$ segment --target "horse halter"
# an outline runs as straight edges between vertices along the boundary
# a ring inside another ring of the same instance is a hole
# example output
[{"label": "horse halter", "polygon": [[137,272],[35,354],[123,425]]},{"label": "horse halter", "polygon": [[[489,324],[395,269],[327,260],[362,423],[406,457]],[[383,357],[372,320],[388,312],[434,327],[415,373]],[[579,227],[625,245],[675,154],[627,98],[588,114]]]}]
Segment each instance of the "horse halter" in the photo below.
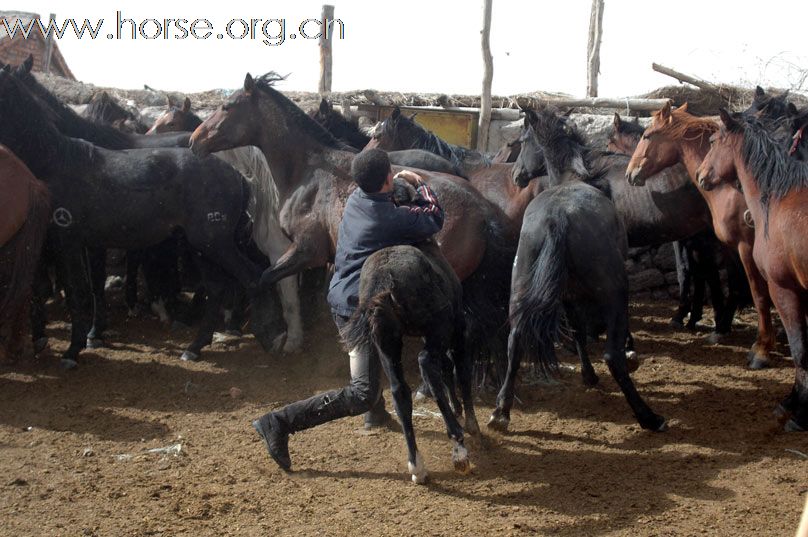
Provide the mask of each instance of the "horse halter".
[{"label": "horse halter", "polygon": [[793,136],[793,142],[791,147],[789,151],[789,156],[793,156],[796,152],[802,140],[804,135],[804,131],[808,125],[808,120],[807,122],[801,126],[795,133]]}]

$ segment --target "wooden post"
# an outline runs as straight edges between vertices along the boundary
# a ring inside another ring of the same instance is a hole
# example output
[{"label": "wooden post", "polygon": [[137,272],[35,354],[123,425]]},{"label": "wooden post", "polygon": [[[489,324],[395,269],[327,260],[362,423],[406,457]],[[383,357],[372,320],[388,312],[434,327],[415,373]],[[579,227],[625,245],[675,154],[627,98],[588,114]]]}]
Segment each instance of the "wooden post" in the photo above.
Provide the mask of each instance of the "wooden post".
[{"label": "wooden post", "polygon": [[481,152],[487,151],[491,118],[491,89],[493,77],[493,59],[490,49],[490,34],[492,7],[493,0],[484,0],[484,13],[482,35],[482,52],[484,64],[484,72],[480,111],[477,138],[477,150]]},{"label": "wooden post", "polygon": [[320,50],[320,75],[318,91],[321,97],[326,97],[331,93],[332,79],[332,25],[331,23],[334,19],[334,6],[330,5],[323,5],[321,18],[322,24],[319,42]]},{"label": "wooden post", "polygon": [[720,88],[710,82],[679,72],[667,67],[652,62],[652,69],[657,72],[667,75],[678,80],[695,86],[703,90],[712,92],[721,96]]},{"label": "wooden post", "polygon": [[[51,32],[46,36],[44,36],[46,41],[46,47],[44,52],[43,65],[43,71],[46,75],[50,73],[50,69],[52,57],[53,47],[54,43],[53,32]],[[48,16],[51,23],[55,24],[55,15],[56,14],[52,13]]]},{"label": "wooden post", "polygon": [[602,34],[602,23],[604,4],[604,0],[592,0],[589,32],[587,52],[587,97],[597,97],[598,93],[598,76],[600,69],[600,58],[599,54]]}]

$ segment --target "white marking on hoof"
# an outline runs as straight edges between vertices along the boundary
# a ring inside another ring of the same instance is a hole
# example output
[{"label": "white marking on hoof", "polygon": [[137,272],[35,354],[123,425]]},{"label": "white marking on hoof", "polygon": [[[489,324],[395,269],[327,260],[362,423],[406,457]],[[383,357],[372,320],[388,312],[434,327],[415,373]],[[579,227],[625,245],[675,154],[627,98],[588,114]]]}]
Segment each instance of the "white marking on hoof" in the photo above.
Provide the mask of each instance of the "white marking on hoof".
[{"label": "white marking on hoof", "polygon": [[499,414],[495,411],[491,416],[488,423],[487,422],[487,427],[501,433],[506,433],[508,430],[510,420],[504,416]]},{"label": "white marking on hoof", "polygon": [[287,333],[286,341],[283,346],[283,352],[291,354],[300,352],[302,348],[303,341],[302,334],[295,336],[288,332]]},{"label": "white marking on hoof", "polygon": [[157,301],[151,303],[151,309],[154,314],[158,317],[161,323],[168,325],[171,320],[169,316],[164,302],[162,298]]},{"label": "white marking on hoof", "polygon": [[199,360],[200,356],[197,354],[191,351],[186,350],[182,354],[180,359],[183,361],[192,361],[194,362]]},{"label": "white marking on hoof", "polygon": [[471,465],[468,456],[468,451],[464,446],[456,441],[454,441],[454,445],[452,451],[452,458],[456,472],[466,475],[471,472]]},{"label": "white marking on hoof", "polygon": [[420,452],[416,452],[416,462],[414,466],[411,462],[408,462],[408,469],[411,475],[412,483],[419,484],[426,484],[428,477],[428,473],[422,458]]},{"label": "white marking on hoof", "polygon": [[282,351],[285,342],[286,336],[285,332],[274,338],[271,347],[273,352],[278,352]]},{"label": "white marking on hoof", "polygon": [[655,432],[664,432],[668,431],[669,427],[667,420],[664,420],[661,425],[657,428]]},{"label": "white marking on hoof", "polygon": [[626,351],[626,361],[629,372],[633,372],[637,370],[640,366],[640,362],[639,355],[635,351],[631,350],[632,351]]},{"label": "white marking on hoof", "polygon": [[233,316],[233,310],[229,309],[225,309],[223,313],[225,326],[226,325],[230,324],[231,321]]},{"label": "white marking on hoof", "polygon": [[804,428],[795,421],[793,419],[789,419],[784,426],[784,432],[805,432],[806,429]]}]

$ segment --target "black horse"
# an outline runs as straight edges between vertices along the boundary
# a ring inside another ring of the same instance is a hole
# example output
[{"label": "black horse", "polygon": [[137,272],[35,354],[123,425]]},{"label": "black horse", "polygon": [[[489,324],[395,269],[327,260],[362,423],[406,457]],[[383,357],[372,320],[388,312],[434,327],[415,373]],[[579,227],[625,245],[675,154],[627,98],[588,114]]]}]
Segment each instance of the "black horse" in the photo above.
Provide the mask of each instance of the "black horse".
[{"label": "black horse", "polygon": [[[339,140],[355,150],[360,151],[369,143],[371,138],[363,133],[356,121],[351,121],[333,107],[326,99],[322,99],[318,109],[309,115]],[[452,164],[445,158],[424,149],[406,149],[394,151],[387,151],[391,164],[412,168],[416,168],[455,175],[460,177],[467,178],[457,165]]]},{"label": "black horse", "polygon": [[186,149],[110,151],[81,140],[66,137],[55,128],[50,115],[6,67],[0,73],[0,140],[24,161],[36,176],[46,182],[53,195],[53,230],[59,244],[66,279],[72,326],[71,345],[61,358],[63,367],[75,367],[78,354],[85,346],[90,322],[90,295],[84,251],[86,247],[137,249],[158,243],[176,233],[182,233],[198,256],[210,297],[205,317],[196,338],[182,355],[186,359],[198,359],[202,347],[210,343],[224,287],[222,281],[232,276],[247,288],[254,288],[261,271],[238,249],[237,238],[247,235],[249,221],[246,213],[248,189],[242,177],[228,165],[215,158],[198,158]]},{"label": "black horse", "polygon": [[94,122],[104,125],[110,125],[125,132],[143,134],[147,131],[147,127],[131,112],[123,107],[112,97],[105,91],[101,91],[94,95],[82,113],[84,117]]},{"label": "black horse", "polygon": [[[375,346],[390,384],[396,411],[402,424],[408,451],[408,466],[414,482],[425,483],[427,470],[417,449],[412,420],[412,396],[402,368],[402,336],[422,336],[424,347],[417,359],[423,380],[430,388],[445,422],[449,437],[454,443],[452,457],[456,470],[466,474],[470,468],[467,451],[464,445],[464,430],[456,418],[465,412],[465,430],[472,434],[479,432],[472,399],[471,365],[464,350],[465,324],[462,303],[462,290],[459,280],[434,241],[430,240],[416,246],[396,246],[383,249],[370,256],[363,265],[360,282],[359,305],[346,330],[345,343],[349,349],[370,345]],[[462,404],[458,401],[454,384],[455,373],[461,389]],[[448,374],[444,375],[446,364],[450,365]]]},{"label": "black horse", "polygon": [[[507,431],[514,395],[514,384],[521,358],[528,353],[535,356],[546,372],[557,370],[555,350],[562,307],[573,330],[578,352],[585,363],[587,325],[597,322],[606,324],[607,338],[605,359],[611,373],[620,387],[642,428],[660,431],[667,429],[665,419],[652,411],[637,392],[628,372],[625,349],[628,336],[628,281],[624,266],[627,245],[623,228],[614,206],[604,194],[594,187],[579,181],[548,188],[532,201],[526,211],[513,270],[510,309],[511,327],[508,344],[509,365],[506,379],[497,398],[497,406],[489,422],[489,427],[501,431]],[[554,167],[548,159],[548,171]]]}]

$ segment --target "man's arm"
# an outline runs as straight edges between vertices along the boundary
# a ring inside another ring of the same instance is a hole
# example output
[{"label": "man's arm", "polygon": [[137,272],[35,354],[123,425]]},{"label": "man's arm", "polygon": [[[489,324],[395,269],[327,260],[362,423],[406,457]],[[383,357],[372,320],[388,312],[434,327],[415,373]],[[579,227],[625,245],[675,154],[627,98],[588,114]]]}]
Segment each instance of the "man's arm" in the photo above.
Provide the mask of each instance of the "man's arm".
[{"label": "man's arm", "polygon": [[396,176],[406,180],[415,187],[421,199],[414,200],[411,204],[403,205],[395,208],[393,218],[396,231],[402,239],[417,241],[427,239],[442,229],[444,218],[444,212],[437,199],[436,195],[428,185],[422,181],[421,177],[413,172],[407,171],[401,171]]}]

